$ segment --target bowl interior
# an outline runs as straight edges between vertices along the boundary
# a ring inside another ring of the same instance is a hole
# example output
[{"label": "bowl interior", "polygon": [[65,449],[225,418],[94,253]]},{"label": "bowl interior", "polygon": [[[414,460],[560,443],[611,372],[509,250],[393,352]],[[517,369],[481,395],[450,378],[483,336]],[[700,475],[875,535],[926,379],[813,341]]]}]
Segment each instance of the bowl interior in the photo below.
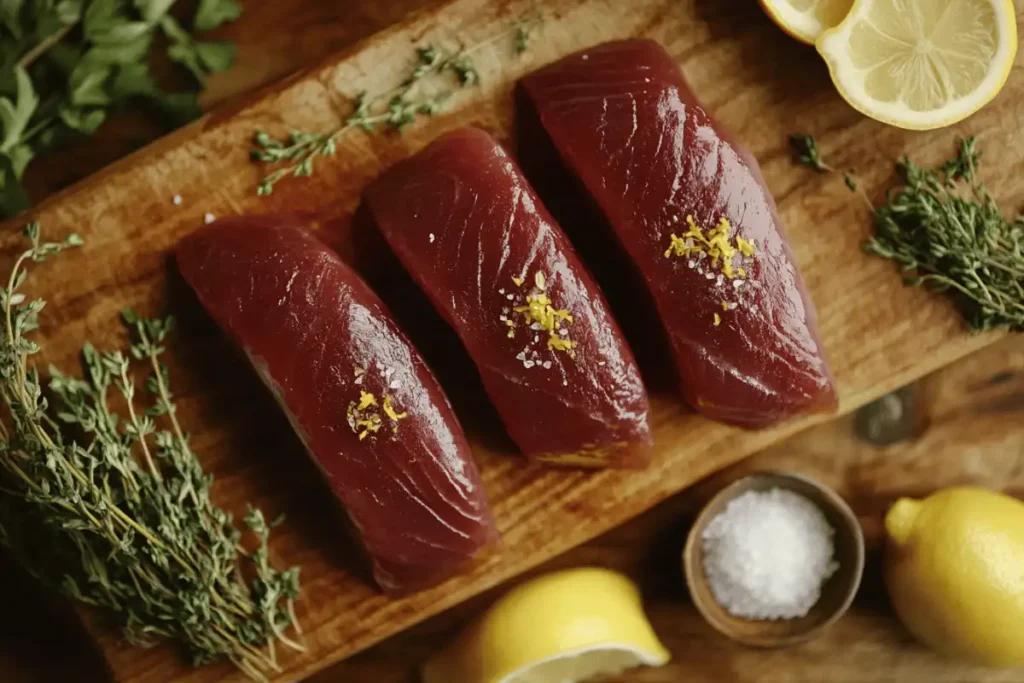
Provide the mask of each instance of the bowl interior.
[{"label": "bowl interior", "polygon": [[[848,608],[860,584],[864,565],[864,544],[862,531],[856,517],[842,499],[830,489],[802,476],[775,472],[765,472],[744,477],[721,491],[705,506],[690,532],[684,552],[684,567],[691,595],[697,608],[714,628],[738,642],[759,647],[779,647],[809,640],[840,617]],[[733,616],[715,600],[704,573],[703,532],[708,523],[724,510],[729,501],[748,491],[767,491],[775,488],[794,491],[810,500],[819,507],[834,530],[835,557],[840,567],[823,585],[820,599],[805,617],[793,619],[772,621],[748,620]]]}]

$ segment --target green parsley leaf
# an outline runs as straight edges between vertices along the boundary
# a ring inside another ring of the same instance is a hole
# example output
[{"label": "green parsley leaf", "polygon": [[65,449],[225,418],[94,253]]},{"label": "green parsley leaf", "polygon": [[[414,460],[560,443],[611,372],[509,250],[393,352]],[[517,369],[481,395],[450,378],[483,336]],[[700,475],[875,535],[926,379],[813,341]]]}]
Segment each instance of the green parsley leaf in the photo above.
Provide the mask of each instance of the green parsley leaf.
[{"label": "green parsley leaf", "polygon": [[174,61],[185,67],[194,77],[200,84],[205,85],[207,74],[202,62],[195,50],[189,43],[177,43],[172,45],[168,49],[168,56]]},{"label": "green parsley leaf", "polygon": [[107,66],[97,66],[87,62],[81,62],[72,73],[69,80],[69,93],[71,103],[76,106],[104,106],[111,103],[111,98],[105,89],[105,85],[113,71],[113,67]]},{"label": "green parsley leaf", "polygon": [[95,35],[101,35],[109,30],[111,26],[118,22],[123,9],[121,0],[91,0],[86,9],[83,19],[83,28],[85,39],[92,41]]},{"label": "green parsley leaf", "polygon": [[225,71],[231,68],[235,59],[235,48],[233,44],[223,41],[194,42],[194,50],[207,70],[213,72]]},{"label": "green parsley leaf", "polygon": [[74,24],[80,20],[82,15],[82,0],[63,0],[55,6],[55,14],[58,20],[65,26]]},{"label": "green parsley leaf", "polygon": [[155,24],[169,11],[175,0],[134,0],[134,5],[142,17],[144,21]]},{"label": "green parsley leaf", "polygon": [[124,99],[136,96],[151,96],[158,93],[158,87],[153,79],[148,66],[142,63],[133,63],[118,66],[110,85],[110,89],[113,96],[119,99]]},{"label": "green parsley leaf", "polygon": [[150,35],[152,28],[147,22],[139,21],[121,21],[112,23],[94,31],[89,37],[96,45],[116,45],[131,42]]},{"label": "green parsley leaf", "polygon": [[103,109],[79,107],[72,106],[65,104],[59,109],[58,114],[62,122],[71,129],[87,135],[94,133],[100,126],[105,121],[106,115]]},{"label": "green parsley leaf", "polygon": [[92,48],[84,55],[83,60],[99,65],[127,65],[141,62],[147,59],[152,43],[152,34],[148,33],[127,42],[118,44],[98,45]]},{"label": "green parsley leaf", "polygon": [[3,136],[0,140],[0,153],[6,153],[20,141],[21,136],[27,128],[38,105],[39,101],[28,73],[22,67],[16,67],[15,74],[17,89],[16,98],[14,102],[7,98],[0,98],[0,122],[2,126]]},{"label": "green parsley leaf", "polygon": [[213,30],[226,22],[236,20],[242,13],[242,7],[234,0],[201,0],[195,16],[194,26],[196,30],[203,31]]}]

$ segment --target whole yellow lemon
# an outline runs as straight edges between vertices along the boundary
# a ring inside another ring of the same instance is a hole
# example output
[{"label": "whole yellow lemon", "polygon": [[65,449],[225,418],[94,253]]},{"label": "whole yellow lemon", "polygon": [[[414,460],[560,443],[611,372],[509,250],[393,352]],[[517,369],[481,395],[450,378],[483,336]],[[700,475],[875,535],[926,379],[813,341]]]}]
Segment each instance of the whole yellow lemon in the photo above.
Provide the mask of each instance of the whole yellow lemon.
[{"label": "whole yellow lemon", "polygon": [[889,539],[886,555],[885,579],[894,607],[906,626],[917,638],[939,652],[993,666],[1024,666],[1024,504],[1008,496],[979,488],[959,487],[941,491],[922,501],[901,498],[890,510],[885,521]]}]

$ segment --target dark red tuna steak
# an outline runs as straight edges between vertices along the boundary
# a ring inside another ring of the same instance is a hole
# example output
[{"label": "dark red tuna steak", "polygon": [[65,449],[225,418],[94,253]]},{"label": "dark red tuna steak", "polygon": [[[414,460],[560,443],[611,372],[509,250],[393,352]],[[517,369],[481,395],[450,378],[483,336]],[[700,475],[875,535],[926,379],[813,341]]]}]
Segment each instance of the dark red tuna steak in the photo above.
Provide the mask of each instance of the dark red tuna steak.
[{"label": "dark red tuna steak", "polygon": [[647,397],[636,364],[597,286],[512,159],[490,135],[476,129],[460,129],[436,141],[415,156],[396,165],[368,188],[366,197],[375,222],[394,252],[459,336],[478,368],[486,389],[511,436],[529,457],[548,462],[599,467],[610,466],[638,467],[648,464],[651,443]]},{"label": "dark red tuna steak", "polygon": [[522,79],[518,95],[530,118],[537,120],[566,167],[595,202],[620,244],[641,274],[669,338],[686,401],[710,418],[749,427],[760,427],[805,411],[834,410],[836,393],[817,332],[816,314],[783,234],[776,208],[754,157],[714,121],[692,93],[673,59],[656,43],[645,39],[608,43],[565,58]]},{"label": "dark red tuna steak", "polygon": [[259,217],[222,220],[186,238],[176,250],[180,270],[212,317],[246,353],[263,380],[269,386],[343,506],[372,559],[375,580],[389,593],[421,588],[451,576],[496,539],[496,531],[475,464],[460,427],[440,386],[377,296],[336,255],[289,217]]}]

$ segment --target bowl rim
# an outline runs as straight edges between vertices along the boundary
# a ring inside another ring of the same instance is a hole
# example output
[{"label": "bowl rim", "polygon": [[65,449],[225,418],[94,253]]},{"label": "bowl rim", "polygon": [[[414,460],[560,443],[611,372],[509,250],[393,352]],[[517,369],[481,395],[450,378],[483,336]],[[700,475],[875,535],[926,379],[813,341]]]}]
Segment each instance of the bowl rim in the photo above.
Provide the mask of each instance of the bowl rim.
[{"label": "bowl rim", "polygon": [[[732,640],[748,646],[764,648],[780,648],[799,644],[812,640],[837,621],[847,612],[860,588],[864,574],[866,550],[863,530],[856,515],[845,500],[830,487],[806,475],[782,470],[768,469],[748,473],[725,485],[704,502],[688,533],[681,557],[688,591],[694,605],[704,620],[718,632]],[[703,598],[694,589],[694,584],[707,582],[702,566],[697,566],[696,547],[701,539],[701,533],[710,521],[711,511],[715,503],[735,498],[752,480],[770,476],[782,480],[798,481],[816,490],[846,520],[853,531],[854,553],[854,571],[841,603],[828,617],[807,630],[776,638],[750,638],[733,632],[711,613]]]}]

